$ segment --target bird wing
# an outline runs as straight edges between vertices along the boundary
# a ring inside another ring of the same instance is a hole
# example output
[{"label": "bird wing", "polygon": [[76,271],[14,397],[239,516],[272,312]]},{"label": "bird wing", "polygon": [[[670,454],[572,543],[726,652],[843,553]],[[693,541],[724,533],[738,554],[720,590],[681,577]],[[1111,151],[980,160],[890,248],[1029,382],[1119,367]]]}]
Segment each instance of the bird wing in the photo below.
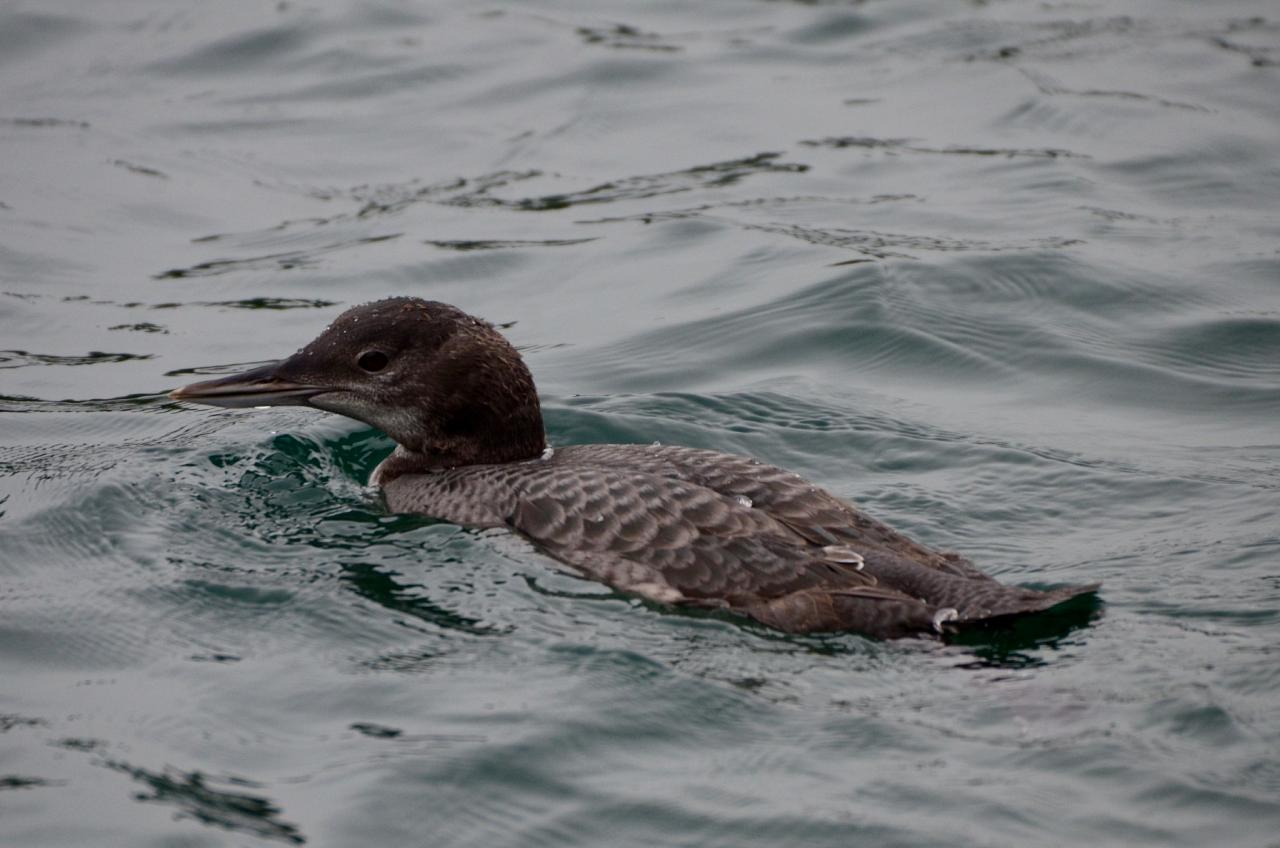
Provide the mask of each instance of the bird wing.
[{"label": "bird wing", "polygon": [[657,474],[691,483],[728,497],[747,497],[756,509],[815,545],[851,545],[855,550],[880,549],[960,578],[993,580],[958,554],[934,550],[918,543],[794,473],[747,457],[701,449],[655,445],[591,445],[562,449],[564,461],[620,468],[642,466]]},{"label": "bird wing", "polygon": [[507,524],[551,555],[612,586],[663,602],[739,607],[806,589],[856,589],[876,582],[861,571],[857,556],[842,550],[830,550],[799,537],[769,515],[704,486],[655,474],[618,468],[576,466],[546,467],[518,482]]}]

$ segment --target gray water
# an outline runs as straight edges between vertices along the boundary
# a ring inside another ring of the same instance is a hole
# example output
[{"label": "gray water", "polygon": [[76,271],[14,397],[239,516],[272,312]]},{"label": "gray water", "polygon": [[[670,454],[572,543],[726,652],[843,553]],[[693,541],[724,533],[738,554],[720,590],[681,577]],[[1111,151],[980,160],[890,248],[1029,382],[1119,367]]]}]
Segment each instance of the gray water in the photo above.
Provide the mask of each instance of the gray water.
[{"label": "gray water", "polygon": [[[18,2],[0,5],[0,844],[7,846],[709,846],[1280,845],[1280,9],[1267,2],[545,2]],[[1100,609],[1089,620],[954,644],[782,635],[744,623],[667,611],[565,576],[519,539],[386,513],[365,481],[391,442],[363,425],[305,410],[221,411],[175,405],[163,392],[185,382],[291,353],[347,306],[395,293],[447,300],[504,326],[538,378],[552,443],[658,441],[742,452],[797,471],[933,546],[962,551],[1003,581],[1036,585],[1103,580]]]}]

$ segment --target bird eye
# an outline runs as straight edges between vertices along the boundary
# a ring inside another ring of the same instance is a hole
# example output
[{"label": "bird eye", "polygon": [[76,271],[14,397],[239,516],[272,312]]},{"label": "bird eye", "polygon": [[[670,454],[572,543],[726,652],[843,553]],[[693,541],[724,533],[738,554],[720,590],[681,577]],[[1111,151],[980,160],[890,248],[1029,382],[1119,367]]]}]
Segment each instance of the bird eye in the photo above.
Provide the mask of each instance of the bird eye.
[{"label": "bird eye", "polygon": [[389,357],[384,353],[377,350],[372,350],[361,354],[357,361],[357,365],[363,370],[370,373],[375,373],[384,369],[389,363]]}]

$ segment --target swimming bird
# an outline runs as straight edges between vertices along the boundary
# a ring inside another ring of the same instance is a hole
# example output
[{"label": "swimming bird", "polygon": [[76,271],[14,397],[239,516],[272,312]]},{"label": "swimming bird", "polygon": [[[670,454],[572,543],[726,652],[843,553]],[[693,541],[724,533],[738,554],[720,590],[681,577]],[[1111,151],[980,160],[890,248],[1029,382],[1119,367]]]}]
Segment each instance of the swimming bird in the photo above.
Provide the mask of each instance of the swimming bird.
[{"label": "swimming bird", "polygon": [[286,359],[244,372],[175,389],[170,398],[226,407],[307,406],[347,416],[386,432],[398,445],[370,476],[392,512],[417,513],[471,528],[509,528],[580,575],[661,604],[732,612],[789,633],[852,631],[874,637],[935,636],[981,622],[1041,611],[1098,588],[1098,584],[1069,586],[1046,591],[1003,585],[957,554],[938,551],[914,541],[795,474],[754,459],[710,450],[653,444],[595,444],[548,448],[534,379],[517,351],[491,324],[444,303],[399,296],[346,310],[314,340]]}]

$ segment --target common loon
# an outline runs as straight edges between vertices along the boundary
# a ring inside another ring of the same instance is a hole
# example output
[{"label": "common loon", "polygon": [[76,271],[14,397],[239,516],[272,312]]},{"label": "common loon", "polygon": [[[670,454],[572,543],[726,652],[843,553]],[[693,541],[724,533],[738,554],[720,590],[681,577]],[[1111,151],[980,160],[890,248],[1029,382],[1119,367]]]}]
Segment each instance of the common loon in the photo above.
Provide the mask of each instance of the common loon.
[{"label": "common loon", "polygon": [[371,474],[391,511],[423,514],[471,528],[508,527],[585,577],[662,604],[731,611],[788,633],[851,631],[874,637],[935,636],[981,621],[1041,611],[1098,588],[1098,583],[1042,591],[1002,585],[961,556],[924,547],[793,473],[743,456],[677,446],[596,444],[548,449],[535,384],[519,353],[492,325],[444,303],[400,296],[359,306],[342,313],[319,337],[287,359],[238,374],[186,386],[169,393],[172,399],[226,407],[309,406],[354,418],[386,432],[398,446]]}]

